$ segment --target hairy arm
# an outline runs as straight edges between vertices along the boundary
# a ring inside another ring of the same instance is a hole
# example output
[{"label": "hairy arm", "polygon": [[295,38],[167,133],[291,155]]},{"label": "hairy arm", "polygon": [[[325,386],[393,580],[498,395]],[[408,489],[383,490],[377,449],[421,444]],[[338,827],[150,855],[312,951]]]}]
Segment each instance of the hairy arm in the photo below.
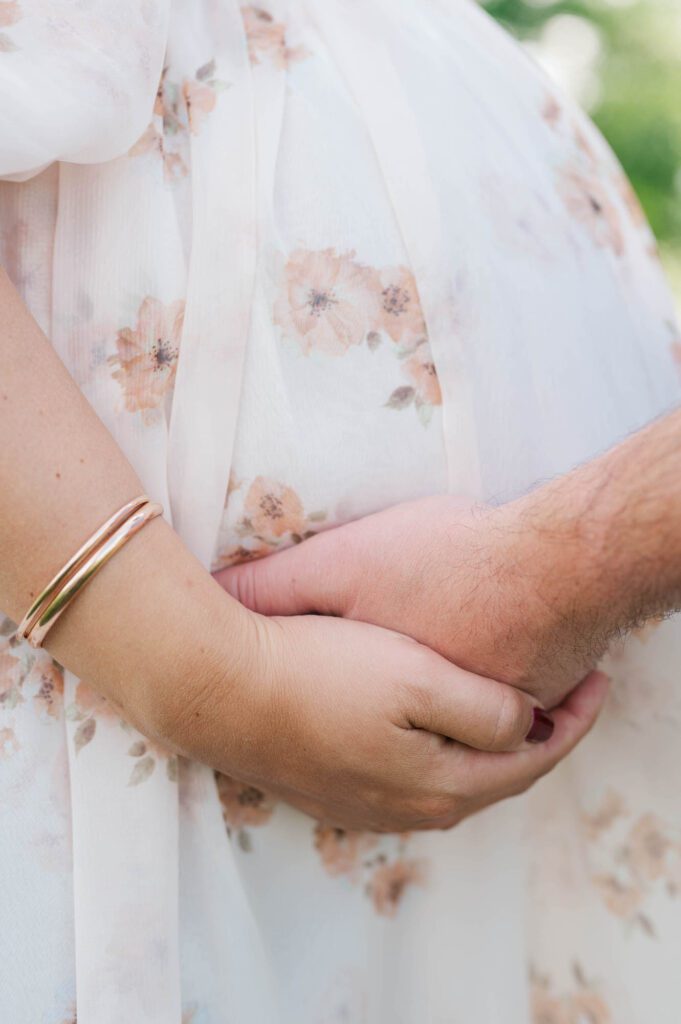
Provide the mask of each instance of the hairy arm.
[{"label": "hairy arm", "polygon": [[444,496],[409,502],[320,535],[273,557],[218,573],[219,582],[249,606],[269,614],[292,614],[308,611],[344,615],[404,631],[468,669],[503,680],[533,694],[549,707],[557,703],[603,654],[611,638],[649,619],[681,608],[681,413],[680,409],[655,422],[596,459],[500,508],[486,508]]},{"label": "hairy arm", "polygon": [[509,542],[519,544],[519,553],[528,558],[532,546],[536,556],[536,583],[562,616],[573,616],[586,644],[592,622],[608,637],[681,608],[681,408],[634,434],[598,458],[549,483],[513,505],[501,517],[502,528],[506,528]]}]

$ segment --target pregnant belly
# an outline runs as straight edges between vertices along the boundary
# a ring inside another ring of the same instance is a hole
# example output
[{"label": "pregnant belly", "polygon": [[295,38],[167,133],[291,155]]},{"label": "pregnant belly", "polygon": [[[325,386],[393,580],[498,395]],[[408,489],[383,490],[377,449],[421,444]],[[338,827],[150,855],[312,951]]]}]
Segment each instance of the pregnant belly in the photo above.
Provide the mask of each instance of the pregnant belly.
[{"label": "pregnant belly", "polygon": [[467,490],[483,500],[503,501],[592,455],[678,401],[680,386],[671,354],[677,336],[671,299],[658,262],[651,234],[619,165],[596,130],[479,11],[457,6],[455,19],[431,5],[404,4],[392,15],[386,13],[372,63],[362,59],[367,32],[350,18],[339,43],[323,20],[308,29],[311,56],[296,55],[270,179],[259,184],[267,196],[233,467],[214,563],[219,566],[259,555],[387,505],[423,494]]}]

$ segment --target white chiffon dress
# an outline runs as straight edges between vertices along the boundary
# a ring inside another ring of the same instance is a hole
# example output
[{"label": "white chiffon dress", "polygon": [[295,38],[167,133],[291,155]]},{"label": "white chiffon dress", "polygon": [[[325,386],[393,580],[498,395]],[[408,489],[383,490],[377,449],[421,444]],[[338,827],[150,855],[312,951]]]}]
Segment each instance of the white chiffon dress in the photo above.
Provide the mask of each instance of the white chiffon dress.
[{"label": "white chiffon dress", "polygon": [[[591,124],[477,6],[463,0],[266,0],[242,7],[228,0],[0,0],[0,260],[74,377],[180,535],[208,569],[255,557],[400,500],[447,490],[501,503],[601,450],[679,401],[679,335],[650,230],[615,159]],[[615,683],[600,724],[575,753],[525,797],[497,805],[451,831],[382,836],[329,829],[259,791],[167,754],[119,719],[86,683],[12,637],[13,624],[4,619],[0,649],[0,1020],[5,1024],[465,1024],[677,1024],[681,1018],[681,680],[681,632],[677,619],[649,627],[614,650],[605,664]]]}]

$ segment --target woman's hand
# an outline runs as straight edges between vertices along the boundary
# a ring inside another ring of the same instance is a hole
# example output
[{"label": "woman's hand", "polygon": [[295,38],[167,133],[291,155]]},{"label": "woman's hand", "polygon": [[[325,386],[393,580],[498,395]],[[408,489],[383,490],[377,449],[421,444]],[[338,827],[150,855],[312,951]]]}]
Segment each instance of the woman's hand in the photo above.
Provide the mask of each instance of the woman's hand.
[{"label": "woman's hand", "polygon": [[466,669],[510,683],[532,694],[548,708],[557,705],[597,662],[609,637],[590,604],[579,615],[580,561],[569,558],[569,547],[536,529],[522,500],[499,509],[475,507],[446,495],[405,503],[323,533],[274,556],[217,572],[218,582],[247,606],[265,614],[289,615],[312,612],[343,616],[402,631]]},{"label": "woman's hand", "polygon": [[[465,672],[409,638],[366,624],[315,616],[268,620],[254,615],[238,671],[228,678],[204,676],[201,687],[184,680],[175,703],[167,701],[170,685],[152,727],[158,737],[181,752],[275,794],[314,817],[341,828],[379,831],[448,828],[489,804],[524,791],[563,758],[591,727],[606,695],[607,679],[593,672],[553,714],[553,735],[544,716],[534,717],[535,701],[515,688]],[[526,743],[528,733],[547,742]]]},{"label": "woman's hand", "polygon": [[[243,780],[252,780],[315,815],[348,827],[395,829],[448,826],[491,802],[520,791],[555,764],[589,728],[604,697],[605,682],[597,676],[586,682],[556,714],[554,733],[547,742],[527,747],[522,740],[531,727],[534,699],[503,685],[468,674],[414,641],[369,625],[314,617],[270,621],[256,615],[225,594],[163,519],[153,520],[97,573],[50,631],[45,646],[64,665],[106,697],[144,733]],[[0,359],[3,369],[0,432],[22,444],[0,446],[0,608],[17,621],[40,587],[111,512],[144,489],[134,470],[76,386],[6,278],[0,272]]]}]

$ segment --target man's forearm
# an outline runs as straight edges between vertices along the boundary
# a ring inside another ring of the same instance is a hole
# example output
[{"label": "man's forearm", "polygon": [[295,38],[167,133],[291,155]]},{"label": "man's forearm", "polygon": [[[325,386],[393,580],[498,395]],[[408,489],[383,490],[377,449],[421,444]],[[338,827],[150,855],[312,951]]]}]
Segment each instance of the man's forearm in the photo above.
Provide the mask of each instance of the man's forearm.
[{"label": "man's forearm", "polygon": [[546,576],[537,582],[566,615],[572,615],[588,630],[595,627],[608,637],[681,607],[681,408],[636,433],[605,454],[538,489],[517,503],[521,552]]}]

